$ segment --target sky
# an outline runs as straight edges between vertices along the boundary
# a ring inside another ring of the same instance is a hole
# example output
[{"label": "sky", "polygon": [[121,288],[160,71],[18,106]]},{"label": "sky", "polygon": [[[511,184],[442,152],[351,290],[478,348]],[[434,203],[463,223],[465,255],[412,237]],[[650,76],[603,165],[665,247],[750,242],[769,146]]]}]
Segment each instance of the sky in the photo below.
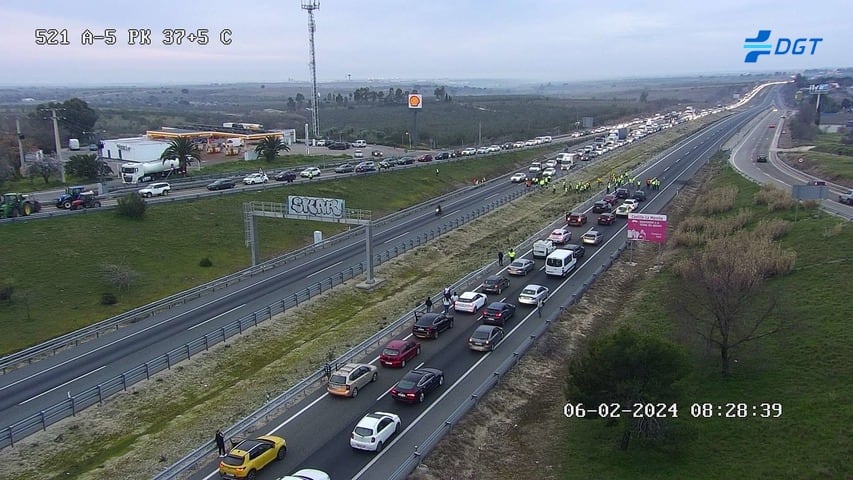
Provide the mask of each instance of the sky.
[{"label": "sky", "polygon": [[[356,80],[500,79],[535,82],[785,71],[853,66],[852,3],[848,0],[825,0],[817,4],[776,0],[651,1],[501,0],[432,0],[418,3],[388,0],[321,0],[314,16],[318,83]],[[0,0],[0,59],[0,85],[142,85],[309,81],[308,15],[299,0],[190,1],[170,0]],[[744,39],[754,37],[760,29],[770,30],[773,48],[786,45],[780,38],[822,38],[811,55],[811,42],[803,55],[780,54],[762,55],[756,63],[745,63]],[[187,34],[207,28],[209,41],[205,46],[183,39],[182,44],[164,45],[168,38],[163,29],[183,29]],[[102,34],[107,29],[115,29],[116,44],[84,44],[83,33]],[[150,45],[128,45],[130,29],[151,29]],[[38,38],[67,39],[67,45],[38,45]],[[50,29],[65,35],[50,35]]]}]

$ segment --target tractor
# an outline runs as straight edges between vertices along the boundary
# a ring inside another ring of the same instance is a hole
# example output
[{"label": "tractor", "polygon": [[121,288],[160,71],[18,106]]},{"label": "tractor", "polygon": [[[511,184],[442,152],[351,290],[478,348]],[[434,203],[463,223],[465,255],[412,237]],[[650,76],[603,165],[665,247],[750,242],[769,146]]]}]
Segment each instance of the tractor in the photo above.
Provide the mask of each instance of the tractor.
[{"label": "tractor", "polygon": [[90,191],[81,192],[76,200],[72,200],[70,209],[73,210],[93,208],[101,207],[101,203],[96,195],[93,191],[89,190]]},{"label": "tractor", "polygon": [[5,193],[0,200],[0,218],[8,218],[22,216],[27,216],[41,211],[41,203],[34,199],[29,199],[27,195],[19,193]]},{"label": "tractor", "polygon": [[71,209],[73,202],[79,199],[81,194],[85,191],[85,187],[81,186],[72,186],[66,188],[65,193],[61,194],[58,198],[56,202],[56,207],[63,209]]}]

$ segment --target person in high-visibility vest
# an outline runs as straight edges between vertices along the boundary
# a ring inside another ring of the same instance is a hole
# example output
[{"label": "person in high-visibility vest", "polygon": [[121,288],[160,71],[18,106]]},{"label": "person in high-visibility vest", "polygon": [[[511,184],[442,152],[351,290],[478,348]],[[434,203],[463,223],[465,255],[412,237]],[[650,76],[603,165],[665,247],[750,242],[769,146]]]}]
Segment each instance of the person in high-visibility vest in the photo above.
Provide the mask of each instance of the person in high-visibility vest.
[{"label": "person in high-visibility vest", "polygon": [[508,255],[510,263],[514,261],[516,256],[514,249],[510,248],[508,252]]}]

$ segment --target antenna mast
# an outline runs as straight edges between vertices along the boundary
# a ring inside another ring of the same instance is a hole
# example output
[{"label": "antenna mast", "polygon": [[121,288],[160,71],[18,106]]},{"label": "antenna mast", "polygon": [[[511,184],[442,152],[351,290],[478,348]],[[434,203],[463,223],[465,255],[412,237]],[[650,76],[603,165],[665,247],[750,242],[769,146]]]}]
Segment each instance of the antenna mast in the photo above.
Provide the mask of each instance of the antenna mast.
[{"label": "antenna mast", "polygon": [[314,139],[319,138],[320,134],[319,129],[319,120],[318,115],[319,101],[319,97],[317,89],[316,66],[314,36],[316,28],[314,17],[314,10],[319,9],[320,5],[319,0],[302,0],[301,4],[301,8],[307,11],[309,15],[309,32],[310,70],[312,82],[312,128]]}]

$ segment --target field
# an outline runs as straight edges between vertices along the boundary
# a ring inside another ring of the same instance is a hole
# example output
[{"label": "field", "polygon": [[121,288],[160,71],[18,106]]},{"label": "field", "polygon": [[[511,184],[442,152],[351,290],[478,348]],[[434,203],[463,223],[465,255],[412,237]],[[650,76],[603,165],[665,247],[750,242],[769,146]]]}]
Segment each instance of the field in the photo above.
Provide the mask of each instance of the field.
[{"label": "field", "polygon": [[[736,349],[733,375],[725,380],[719,373],[718,353],[704,348],[693,335],[680,328],[670,307],[682,288],[668,269],[675,256],[668,246],[661,256],[654,246],[644,246],[631,264],[624,258],[593,287],[577,309],[567,313],[530,356],[430,455],[413,478],[424,480],[455,478],[507,478],[511,475],[563,480],[595,478],[619,479],[750,478],[843,479],[853,476],[850,460],[853,413],[847,406],[853,397],[853,370],[848,359],[853,352],[848,296],[835,294],[851,275],[850,260],[853,255],[853,233],[849,224],[814,210],[797,218],[793,209],[772,213],[754,204],[753,196],[758,188],[738,176],[729,167],[717,165],[693,179],[669,210],[670,218],[681,219],[694,204],[706,203],[706,191],[721,185],[738,187],[733,212],[750,209],[755,216],[747,228],[764,218],[791,221],[792,228],[782,239],[783,247],[797,251],[795,270],[787,276],[770,280],[761,296],[774,293],[782,300],[779,313],[795,320],[793,328]],[[680,404],[679,418],[669,423],[663,440],[635,438],[626,452],[619,449],[621,430],[607,427],[601,420],[570,420],[564,417],[562,387],[570,358],[583,350],[586,339],[624,323],[641,332],[673,341],[689,350],[692,373],[683,381],[684,399]],[[692,418],[690,405],[705,402],[714,404],[780,402],[784,412],[780,418]]]}]

